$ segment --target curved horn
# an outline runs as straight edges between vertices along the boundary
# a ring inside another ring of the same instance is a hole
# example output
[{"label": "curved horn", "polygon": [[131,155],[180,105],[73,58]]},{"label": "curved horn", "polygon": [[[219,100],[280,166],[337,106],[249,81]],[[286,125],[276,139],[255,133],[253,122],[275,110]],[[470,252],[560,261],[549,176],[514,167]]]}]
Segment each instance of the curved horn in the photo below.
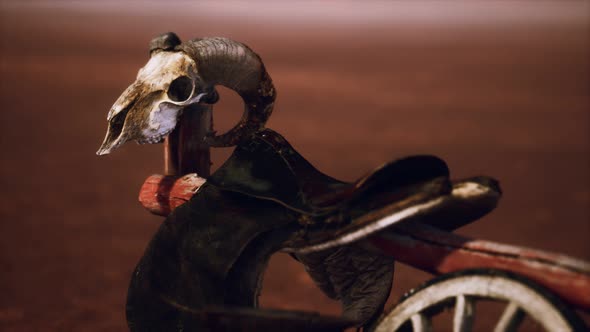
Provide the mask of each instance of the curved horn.
[{"label": "curved horn", "polygon": [[244,44],[224,38],[214,38],[196,39],[182,44],[176,48],[188,53],[197,63],[199,73],[207,89],[211,89],[215,85],[220,84],[236,91],[242,98],[246,106],[242,117],[238,124],[226,133],[219,136],[208,136],[205,141],[212,146],[219,147],[235,145],[259,130],[263,128],[272,112],[276,93],[272,81],[265,68],[259,56]]}]

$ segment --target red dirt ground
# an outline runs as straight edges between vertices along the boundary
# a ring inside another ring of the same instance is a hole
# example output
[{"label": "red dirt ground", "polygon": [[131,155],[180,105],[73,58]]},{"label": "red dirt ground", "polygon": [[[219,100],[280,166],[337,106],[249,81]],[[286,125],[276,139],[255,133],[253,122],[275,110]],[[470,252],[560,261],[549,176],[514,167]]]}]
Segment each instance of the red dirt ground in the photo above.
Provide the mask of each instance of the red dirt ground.
[{"label": "red dirt ground", "polygon": [[[484,173],[500,179],[505,194],[496,212],[458,231],[470,236],[555,251],[590,260],[590,48],[588,6],[585,2],[516,3],[507,9],[496,3],[437,3],[381,5],[347,3],[341,8],[279,8],[266,2],[233,5],[233,11],[208,5],[148,5],[133,10],[109,1],[86,6],[67,2],[3,2],[1,6],[1,100],[0,143],[4,155],[0,164],[0,331],[124,331],[124,302],[130,273],[162,218],[149,215],[137,202],[138,188],[148,175],[162,171],[162,147],[127,145],[105,158],[94,155],[105,133],[107,111],[147,59],[147,43],[160,32],[175,31],[183,38],[220,35],[244,41],[261,55],[279,90],[278,105],[268,126],[282,133],[317,168],[337,178],[352,180],[386,161],[411,154],[433,153],[446,159],[456,179]],[[340,308],[317,290],[299,264],[280,253],[272,259],[264,285],[262,304],[267,307],[307,310],[338,314]],[[242,109],[236,96],[225,91],[214,115],[218,130],[228,129],[239,117]],[[391,302],[430,276],[402,266],[397,269]],[[215,165],[219,165],[230,151],[215,151]]]}]

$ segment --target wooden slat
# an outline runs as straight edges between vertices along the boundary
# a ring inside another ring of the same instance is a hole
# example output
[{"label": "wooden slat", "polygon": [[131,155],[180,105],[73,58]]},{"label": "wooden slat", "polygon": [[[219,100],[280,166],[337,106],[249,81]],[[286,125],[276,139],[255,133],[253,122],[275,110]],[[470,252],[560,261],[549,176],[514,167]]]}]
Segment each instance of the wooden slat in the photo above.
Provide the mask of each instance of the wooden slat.
[{"label": "wooden slat", "polygon": [[571,304],[586,310],[590,310],[590,263],[566,256],[528,248],[505,245],[488,241],[476,240],[439,230],[433,227],[417,223],[409,225],[403,225],[373,237],[368,241],[373,249],[396,258],[397,260],[417,268],[436,274],[443,274],[473,268],[490,268],[513,272],[528,278],[549,289]]}]

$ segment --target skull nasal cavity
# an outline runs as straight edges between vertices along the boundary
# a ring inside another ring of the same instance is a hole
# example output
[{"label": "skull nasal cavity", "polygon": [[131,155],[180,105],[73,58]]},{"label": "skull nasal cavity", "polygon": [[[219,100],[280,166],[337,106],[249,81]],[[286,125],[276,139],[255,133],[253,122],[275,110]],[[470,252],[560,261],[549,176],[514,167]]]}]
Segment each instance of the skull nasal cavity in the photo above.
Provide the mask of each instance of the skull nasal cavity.
[{"label": "skull nasal cavity", "polygon": [[193,87],[192,85],[192,81],[189,77],[185,76],[181,76],[172,81],[168,90],[168,97],[173,101],[179,102],[186,101],[191,95]]}]

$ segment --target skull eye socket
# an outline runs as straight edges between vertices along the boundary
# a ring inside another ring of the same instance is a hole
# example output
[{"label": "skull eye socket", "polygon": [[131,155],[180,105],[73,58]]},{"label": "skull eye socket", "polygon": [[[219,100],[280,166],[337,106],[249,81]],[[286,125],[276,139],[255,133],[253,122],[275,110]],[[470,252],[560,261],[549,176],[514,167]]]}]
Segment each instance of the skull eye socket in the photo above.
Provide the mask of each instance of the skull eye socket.
[{"label": "skull eye socket", "polygon": [[180,76],[171,82],[167,93],[169,98],[173,101],[180,102],[186,101],[191,95],[193,88],[192,81],[189,77],[185,76]]}]

